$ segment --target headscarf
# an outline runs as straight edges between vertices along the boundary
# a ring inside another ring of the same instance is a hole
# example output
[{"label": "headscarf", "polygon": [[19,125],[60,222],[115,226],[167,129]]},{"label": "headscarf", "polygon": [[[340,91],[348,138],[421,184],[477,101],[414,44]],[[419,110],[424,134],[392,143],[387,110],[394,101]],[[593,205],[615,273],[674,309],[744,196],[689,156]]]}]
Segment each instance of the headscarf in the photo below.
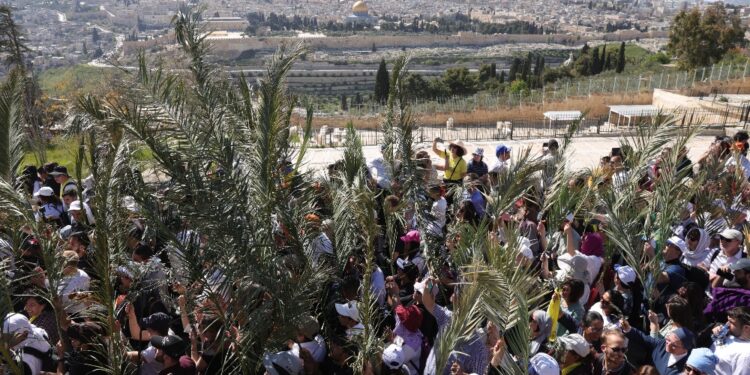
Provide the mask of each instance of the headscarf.
[{"label": "headscarf", "polygon": [[535,310],[532,315],[532,319],[536,322],[539,327],[539,335],[531,341],[530,346],[530,355],[536,354],[539,350],[543,343],[546,341],[550,334],[552,326],[552,323],[550,318],[546,311],[540,310]]},{"label": "headscarf", "polygon": [[698,230],[700,234],[700,237],[694,251],[688,249],[682,253],[685,258],[685,263],[695,266],[697,265],[707,258],[710,251],[709,247],[710,241],[710,237],[707,232],[703,229],[699,228],[695,228],[691,230]]}]

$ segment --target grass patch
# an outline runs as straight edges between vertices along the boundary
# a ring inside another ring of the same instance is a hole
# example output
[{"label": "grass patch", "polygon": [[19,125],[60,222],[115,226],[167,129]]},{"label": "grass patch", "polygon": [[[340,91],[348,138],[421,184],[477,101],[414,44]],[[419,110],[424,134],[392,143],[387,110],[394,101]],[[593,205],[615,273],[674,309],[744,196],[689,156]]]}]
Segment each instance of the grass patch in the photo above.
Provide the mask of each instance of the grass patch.
[{"label": "grass patch", "polygon": [[78,65],[66,67],[49,69],[43,72],[39,76],[39,81],[41,88],[47,95],[51,97],[74,98],[82,94],[89,93],[93,95],[105,95],[111,91],[113,86],[111,84],[112,80],[122,76],[123,72],[114,68],[101,68],[84,65]]},{"label": "grass patch", "polygon": [[[22,168],[27,165],[34,165],[38,167],[45,162],[56,162],[61,165],[67,167],[70,174],[73,175],[75,174],[76,155],[78,150],[78,139],[62,137],[54,137],[48,144],[46,148],[46,161],[38,160],[37,156],[32,150],[28,150],[25,155],[20,166]],[[82,175],[87,175],[89,171],[84,162]]]}]

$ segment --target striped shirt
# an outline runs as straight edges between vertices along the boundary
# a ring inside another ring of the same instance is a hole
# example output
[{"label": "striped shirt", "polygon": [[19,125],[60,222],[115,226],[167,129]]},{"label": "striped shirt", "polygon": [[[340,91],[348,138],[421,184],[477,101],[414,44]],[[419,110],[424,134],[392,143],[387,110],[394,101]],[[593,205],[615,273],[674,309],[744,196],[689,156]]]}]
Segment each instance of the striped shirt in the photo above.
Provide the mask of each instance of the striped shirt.
[{"label": "striped shirt", "polygon": [[[486,374],[489,363],[489,350],[482,335],[477,330],[469,339],[456,345],[455,349],[451,353],[444,369],[440,373],[446,375],[450,374],[450,367],[454,361],[459,362],[465,373]],[[436,305],[434,309],[433,314],[437,322],[439,331],[443,331],[450,323],[452,315],[451,311],[444,307]],[[433,375],[438,374],[436,367],[435,348],[433,347],[430,352],[425,365],[424,375]]]}]

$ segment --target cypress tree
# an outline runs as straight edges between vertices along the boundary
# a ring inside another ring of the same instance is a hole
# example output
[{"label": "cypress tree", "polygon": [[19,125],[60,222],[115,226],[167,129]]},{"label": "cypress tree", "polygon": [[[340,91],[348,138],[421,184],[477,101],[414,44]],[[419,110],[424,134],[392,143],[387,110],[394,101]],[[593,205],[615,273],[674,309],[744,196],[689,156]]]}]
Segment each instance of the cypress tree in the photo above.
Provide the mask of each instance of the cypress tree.
[{"label": "cypress tree", "polygon": [[606,63],[606,44],[604,44],[602,51],[601,56],[599,60],[599,67],[597,68],[599,72],[602,72],[606,70],[605,61]]},{"label": "cypress tree", "polygon": [[389,95],[389,74],[384,59],[381,59],[380,65],[376,74],[376,78],[374,94],[375,100],[381,103],[385,103]]},{"label": "cypress tree", "polygon": [[601,64],[600,65],[599,51],[598,47],[594,47],[592,50],[591,57],[592,55],[591,71],[592,75],[595,75],[601,72],[599,69]]},{"label": "cypress tree", "polygon": [[521,60],[518,58],[514,58],[512,62],[511,66],[509,70],[508,79],[509,82],[514,80],[516,79],[522,64]]},{"label": "cypress tree", "polygon": [[605,66],[605,70],[607,70],[611,69],[611,54],[607,54],[604,66]]},{"label": "cypress tree", "polygon": [[506,74],[505,76],[505,71],[501,71],[499,77],[499,81],[500,83],[504,83],[505,82]]},{"label": "cypress tree", "polygon": [[497,72],[496,63],[492,62],[494,63],[491,63],[490,76],[493,78],[497,76]]},{"label": "cypress tree", "polygon": [[622,73],[625,67],[625,42],[622,42],[620,47],[619,54],[617,62],[616,71],[618,73]]}]

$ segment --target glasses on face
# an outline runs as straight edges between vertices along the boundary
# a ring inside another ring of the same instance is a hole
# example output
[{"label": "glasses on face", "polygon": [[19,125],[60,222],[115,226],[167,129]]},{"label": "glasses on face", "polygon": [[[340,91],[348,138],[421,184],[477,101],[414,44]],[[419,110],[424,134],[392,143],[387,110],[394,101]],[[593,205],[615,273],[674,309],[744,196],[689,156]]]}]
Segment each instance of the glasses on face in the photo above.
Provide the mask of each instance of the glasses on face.
[{"label": "glasses on face", "polygon": [[730,242],[733,240],[728,238],[722,237],[720,237],[720,241],[723,242]]},{"label": "glasses on face", "polygon": [[702,372],[694,368],[689,366],[685,366],[685,374],[698,374],[698,375],[702,374]]},{"label": "glasses on face", "polygon": [[609,347],[610,350],[616,353],[625,353],[627,350],[627,348],[625,347]]}]

